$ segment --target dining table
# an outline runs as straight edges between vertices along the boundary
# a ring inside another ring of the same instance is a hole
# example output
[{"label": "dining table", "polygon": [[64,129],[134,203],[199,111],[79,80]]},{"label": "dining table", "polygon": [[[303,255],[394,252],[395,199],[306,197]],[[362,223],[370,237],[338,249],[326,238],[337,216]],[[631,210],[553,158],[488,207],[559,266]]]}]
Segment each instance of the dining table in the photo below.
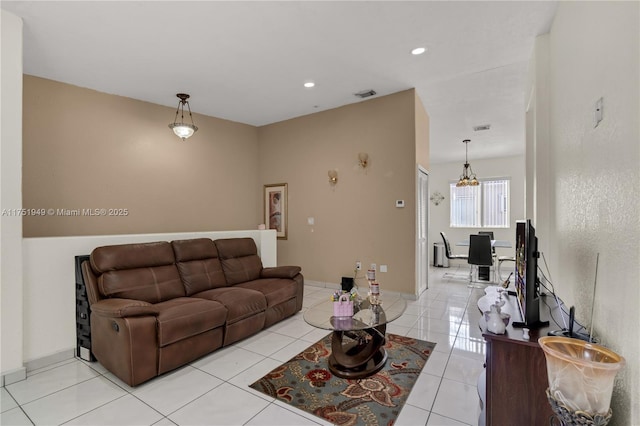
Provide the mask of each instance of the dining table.
[{"label": "dining table", "polygon": [[[483,280],[490,281],[490,268],[486,266],[480,266],[478,269],[478,277]],[[497,248],[512,248],[511,242],[507,240],[500,240],[492,239],[491,242],[492,247]],[[455,246],[463,246],[468,247],[470,244],[470,239],[457,241]],[[500,279],[500,262],[498,262],[498,267],[496,271],[496,276],[499,281]]]},{"label": "dining table", "polygon": [[[510,241],[506,240],[495,240],[491,240],[492,247],[501,248],[512,248],[512,245]],[[456,242],[456,246],[469,246],[470,244],[470,239],[465,239],[467,240],[463,240]]]}]

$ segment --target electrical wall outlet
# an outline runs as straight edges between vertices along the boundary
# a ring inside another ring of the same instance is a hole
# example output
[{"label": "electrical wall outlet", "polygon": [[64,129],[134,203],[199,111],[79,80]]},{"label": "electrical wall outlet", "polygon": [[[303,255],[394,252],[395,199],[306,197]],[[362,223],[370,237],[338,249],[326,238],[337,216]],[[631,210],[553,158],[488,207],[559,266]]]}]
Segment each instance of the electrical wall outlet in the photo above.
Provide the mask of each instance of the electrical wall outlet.
[{"label": "electrical wall outlet", "polygon": [[380,272],[385,273],[386,273],[388,269],[387,270],[388,266],[386,265],[380,265]]},{"label": "electrical wall outlet", "polygon": [[356,261],[356,265],[355,263],[356,270],[361,270],[362,268],[362,263],[360,261]]},{"label": "electrical wall outlet", "polygon": [[375,263],[371,263],[370,265],[370,269],[376,271],[377,269],[377,264]]}]

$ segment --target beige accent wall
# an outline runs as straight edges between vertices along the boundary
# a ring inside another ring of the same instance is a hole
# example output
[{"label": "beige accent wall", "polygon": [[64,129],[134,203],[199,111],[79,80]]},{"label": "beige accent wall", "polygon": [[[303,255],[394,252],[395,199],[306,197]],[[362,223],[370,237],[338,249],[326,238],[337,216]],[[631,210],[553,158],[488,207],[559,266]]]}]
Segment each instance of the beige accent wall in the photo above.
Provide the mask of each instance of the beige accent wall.
[{"label": "beige accent wall", "polygon": [[[414,89],[258,128],[197,114],[193,117],[199,129],[193,137],[182,143],[166,125],[174,118],[175,109],[30,76],[24,76],[24,133],[23,192],[25,208],[55,210],[54,214],[24,217],[24,237],[134,234],[245,229],[255,229],[263,220],[263,184],[288,182],[288,240],[278,240],[278,264],[300,264],[307,280],[325,283],[339,283],[342,276],[353,276],[355,260],[363,262],[362,276],[371,263],[388,265],[388,272],[378,276],[384,289],[415,294],[415,163],[428,164],[428,117]],[[83,210],[112,209],[127,209],[124,216],[88,216]],[[363,170],[358,163],[358,152],[369,153],[369,166]],[[327,174],[330,169],[338,170],[338,185],[330,185]],[[405,200],[405,208],[395,208],[395,200]],[[316,224],[307,224],[311,216]]]},{"label": "beige accent wall", "polygon": [[416,163],[418,164],[428,171],[430,166],[430,157],[429,153],[430,149],[429,140],[429,129],[430,119],[426,110],[419,96],[416,93],[415,100],[415,137],[416,141],[415,145],[416,149]]},{"label": "beige accent wall", "polygon": [[[44,216],[25,216],[24,221],[24,237],[157,233],[217,230],[253,229],[257,226],[256,214],[262,203],[255,195],[258,178],[257,128],[251,126],[196,114],[194,120],[199,129],[194,136],[183,143],[167,126],[174,119],[175,109],[26,75],[24,79],[23,186],[24,207],[31,209],[55,209],[56,214]],[[63,216],[58,210],[100,209],[128,209],[126,216]],[[192,107],[197,107],[198,98],[191,99]]]},{"label": "beige accent wall", "polygon": [[[278,240],[278,264],[294,264],[302,266],[306,279],[326,283],[339,283],[342,276],[353,276],[355,261],[363,262],[362,276],[371,263],[388,264],[388,273],[378,273],[381,289],[415,294],[415,241],[416,97],[414,89],[402,92],[266,126],[259,128],[260,154],[260,180],[262,184],[288,182],[289,198],[288,240]],[[368,152],[370,160],[368,168],[362,169],[358,164],[358,152]],[[338,183],[333,187],[328,181],[328,170],[338,170]],[[395,208],[395,200],[405,200],[405,208]],[[366,281],[362,280],[357,283],[364,289]],[[314,225],[307,223],[313,217]]]}]

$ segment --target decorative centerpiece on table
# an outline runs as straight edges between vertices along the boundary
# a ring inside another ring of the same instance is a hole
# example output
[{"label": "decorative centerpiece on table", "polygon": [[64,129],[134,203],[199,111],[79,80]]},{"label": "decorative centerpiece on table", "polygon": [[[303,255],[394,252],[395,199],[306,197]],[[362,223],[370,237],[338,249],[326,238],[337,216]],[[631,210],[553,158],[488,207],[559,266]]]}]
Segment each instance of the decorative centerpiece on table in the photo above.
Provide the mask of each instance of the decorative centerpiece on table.
[{"label": "decorative centerpiece on table", "polygon": [[332,294],[331,299],[333,302],[333,309],[335,317],[352,317],[354,314],[354,302],[357,298],[357,293],[354,288],[349,292],[337,291]]}]

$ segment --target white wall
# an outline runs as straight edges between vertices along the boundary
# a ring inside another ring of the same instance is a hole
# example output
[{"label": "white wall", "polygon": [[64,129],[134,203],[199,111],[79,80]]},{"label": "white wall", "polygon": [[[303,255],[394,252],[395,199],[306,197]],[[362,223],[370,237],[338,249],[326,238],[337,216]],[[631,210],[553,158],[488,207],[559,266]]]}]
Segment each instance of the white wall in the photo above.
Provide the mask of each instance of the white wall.
[{"label": "white wall", "polygon": [[249,237],[255,240],[264,266],[276,266],[276,230],[250,230],[242,231],[123,235],[64,237],[24,238],[24,297],[26,302],[24,309],[24,360],[27,362],[52,355],[76,347],[75,320],[75,279],[74,256],[90,254],[95,247],[108,245],[141,242],[168,241],[195,238],[209,238],[213,239],[239,237]]},{"label": "white wall", "polygon": [[[452,245],[452,251],[457,254],[465,254],[469,248],[455,246],[456,241],[469,240],[469,234],[474,234],[481,230],[493,230],[495,239],[508,240],[515,247],[515,221],[525,219],[524,214],[524,156],[516,156],[482,160],[469,159],[474,171],[479,178],[507,177],[511,178],[510,188],[511,194],[510,217],[511,228],[492,228],[483,229],[477,228],[450,228],[450,204],[449,185],[451,181],[457,181],[462,171],[463,159],[458,162],[433,164],[429,172],[430,196],[438,190],[445,198],[437,207],[429,200],[430,215],[429,224],[429,263],[433,263],[433,243],[443,242],[439,232],[445,232]],[[498,249],[498,255],[513,255],[513,249]],[[463,265],[467,262],[453,261]]]},{"label": "white wall", "polygon": [[[596,258],[599,254],[594,320],[594,333],[603,344],[626,358],[627,364],[618,375],[612,400],[613,418],[611,425],[640,425],[640,309],[639,261],[640,257],[640,81],[640,2],[560,2],[549,36],[548,52],[544,52],[544,41],[538,45],[534,60],[549,56],[549,124],[538,122],[534,124],[535,132],[548,132],[550,140],[547,159],[548,172],[541,167],[540,160],[527,179],[535,179],[546,173],[550,176],[550,188],[537,187],[535,195],[538,204],[543,200],[549,200],[549,211],[537,210],[537,223],[545,222],[548,232],[540,237],[547,241],[556,255],[548,259],[558,295],[569,305],[575,305],[577,320],[589,327]],[[600,97],[604,97],[604,120],[594,129],[594,105]],[[543,106],[537,105],[538,113],[543,114]]]},{"label": "white wall", "polygon": [[[22,205],[21,183],[22,177],[22,20],[16,16],[1,10],[1,94],[2,98],[1,113],[0,156],[0,210],[9,209],[20,209]],[[24,379],[22,335],[23,309],[22,302],[23,295],[22,274],[22,217],[5,212],[0,218],[0,330],[1,334],[0,371],[2,384]]]},{"label": "white wall", "polygon": [[530,62],[528,82],[526,92],[528,99],[526,110],[526,140],[531,142],[526,144],[526,187],[525,208],[526,216],[532,220],[536,227],[536,234],[540,237],[538,249],[545,254],[546,259],[556,258],[555,247],[549,244],[549,236],[554,226],[551,213],[551,208],[555,194],[553,176],[551,170],[553,158],[550,154],[551,144],[549,137],[549,112],[550,108],[549,91],[549,35],[545,34],[536,39],[533,58]]}]

